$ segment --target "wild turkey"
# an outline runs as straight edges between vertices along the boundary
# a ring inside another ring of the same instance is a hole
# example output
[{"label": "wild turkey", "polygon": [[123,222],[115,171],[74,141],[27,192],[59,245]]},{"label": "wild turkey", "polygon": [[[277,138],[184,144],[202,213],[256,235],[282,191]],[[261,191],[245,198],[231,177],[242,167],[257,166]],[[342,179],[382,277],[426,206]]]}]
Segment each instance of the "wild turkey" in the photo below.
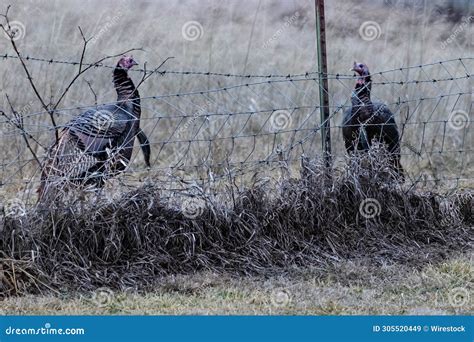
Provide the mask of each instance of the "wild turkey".
[{"label": "wild turkey", "polygon": [[139,93],[128,74],[128,70],[139,64],[130,56],[123,56],[118,62],[113,73],[113,82],[118,95],[116,104],[96,106],[87,110],[69,122],[60,133],[59,138],[50,149],[48,158],[43,168],[40,186],[38,190],[40,201],[52,189],[67,183],[72,183],[82,185],[93,185],[97,187],[102,187],[106,179],[115,176],[126,168],[130,161],[132,153],[135,137],[139,140],[146,163],[149,168],[150,148],[149,142],[143,131],[139,127],[141,112]]},{"label": "wild turkey", "polygon": [[374,140],[384,143],[391,154],[391,159],[394,169],[402,180],[404,176],[403,168],[400,163],[400,137],[393,113],[390,110],[384,103],[373,103],[371,100],[371,77],[368,67],[364,64],[354,62],[352,70],[356,72],[359,76],[357,79],[355,88],[351,96],[351,100],[352,106],[344,112],[343,126],[342,130],[345,143],[345,147],[348,152],[356,150],[367,151],[372,144]]}]

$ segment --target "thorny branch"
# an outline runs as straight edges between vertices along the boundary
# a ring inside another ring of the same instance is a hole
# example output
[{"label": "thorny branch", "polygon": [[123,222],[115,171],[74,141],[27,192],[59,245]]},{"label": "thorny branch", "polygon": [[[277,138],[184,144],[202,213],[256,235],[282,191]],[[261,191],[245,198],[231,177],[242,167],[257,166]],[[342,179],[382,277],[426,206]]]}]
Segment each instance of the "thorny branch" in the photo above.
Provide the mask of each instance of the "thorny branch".
[{"label": "thorny branch", "polygon": [[89,80],[85,80],[85,82],[88,86],[94,97],[94,103],[96,107],[98,104],[98,99],[97,94],[94,90],[90,81]]}]

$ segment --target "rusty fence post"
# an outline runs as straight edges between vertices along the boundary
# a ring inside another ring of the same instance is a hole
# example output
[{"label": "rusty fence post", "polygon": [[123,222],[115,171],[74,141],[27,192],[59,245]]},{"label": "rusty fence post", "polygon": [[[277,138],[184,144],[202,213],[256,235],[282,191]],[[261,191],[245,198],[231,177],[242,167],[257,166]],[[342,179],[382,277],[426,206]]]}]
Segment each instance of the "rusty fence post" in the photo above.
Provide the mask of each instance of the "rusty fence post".
[{"label": "rusty fence post", "polygon": [[322,150],[327,168],[331,165],[331,137],[329,115],[329,101],[328,90],[327,67],[326,40],[325,11],[324,13],[324,0],[315,0],[316,28],[317,51],[318,59],[319,85],[320,109],[322,144]]}]

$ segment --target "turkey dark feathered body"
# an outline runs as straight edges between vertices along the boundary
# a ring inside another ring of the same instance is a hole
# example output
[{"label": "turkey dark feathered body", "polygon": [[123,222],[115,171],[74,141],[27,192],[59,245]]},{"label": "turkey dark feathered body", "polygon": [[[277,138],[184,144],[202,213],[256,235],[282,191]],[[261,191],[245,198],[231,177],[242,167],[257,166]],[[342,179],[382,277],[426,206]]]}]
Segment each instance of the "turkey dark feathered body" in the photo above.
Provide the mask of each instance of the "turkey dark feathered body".
[{"label": "turkey dark feathered body", "polygon": [[351,99],[352,106],[345,111],[342,126],[342,131],[346,149],[349,153],[355,150],[367,151],[375,140],[384,143],[391,155],[391,159],[394,169],[403,180],[404,174],[400,161],[400,137],[393,113],[390,110],[385,104],[371,101],[371,79],[370,75],[364,78],[363,82],[357,82],[355,89],[352,94]]},{"label": "turkey dark feathered body", "polygon": [[400,153],[400,146],[399,144],[400,138],[394,115],[386,105],[382,103],[372,103],[373,116],[367,121],[363,120],[358,114],[359,109],[351,107],[344,112],[344,117],[342,125],[343,137],[345,142],[345,146],[348,151],[356,150],[368,150],[374,138],[386,144],[389,152],[394,153]]},{"label": "turkey dark feathered body", "polygon": [[73,182],[83,182],[87,184],[95,183],[99,185],[107,178],[113,176],[118,172],[123,170],[129,163],[133,150],[134,139],[139,129],[138,120],[133,114],[133,107],[126,105],[120,106],[101,106],[87,111],[69,123],[67,127],[61,132],[59,140],[52,148],[52,162],[50,166],[54,166],[54,170],[49,170],[49,181],[53,175],[64,177]]},{"label": "turkey dark feathered body", "polygon": [[141,111],[139,94],[132,81],[125,70],[118,67],[114,71],[114,83],[117,93],[117,104],[103,105],[91,108],[69,122],[60,133],[59,138],[50,150],[49,157],[43,169],[42,184],[39,190],[41,196],[49,184],[56,184],[66,181],[85,185],[92,184],[99,187],[103,185],[105,180],[124,170],[130,161],[133,150],[134,141],[137,136],[141,144],[147,144],[142,147],[147,165],[149,165],[149,141],[139,127]]}]

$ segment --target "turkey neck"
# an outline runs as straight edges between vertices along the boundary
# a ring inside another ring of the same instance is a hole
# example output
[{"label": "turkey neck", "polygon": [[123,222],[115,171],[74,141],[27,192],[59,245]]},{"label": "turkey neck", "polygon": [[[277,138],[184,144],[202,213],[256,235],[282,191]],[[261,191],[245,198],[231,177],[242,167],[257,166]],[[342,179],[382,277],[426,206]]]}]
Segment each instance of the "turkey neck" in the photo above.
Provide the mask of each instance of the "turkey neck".
[{"label": "turkey neck", "polygon": [[128,72],[121,67],[117,66],[114,70],[113,76],[113,80],[115,88],[117,92],[117,101],[127,101],[131,100],[133,105],[133,110],[135,117],[139,118],[141,113],[140,100],[139,93],[130,77],[128,76]]},{"label": "turkey neck", "polygon": [[368,120],[372,116],[373,112],[373,105],[370,97],[371,95],[371,76],[369,75],[364,77],[361,83],[357,82],[353,93],[351,98],[353,119],[360,122]]}]

